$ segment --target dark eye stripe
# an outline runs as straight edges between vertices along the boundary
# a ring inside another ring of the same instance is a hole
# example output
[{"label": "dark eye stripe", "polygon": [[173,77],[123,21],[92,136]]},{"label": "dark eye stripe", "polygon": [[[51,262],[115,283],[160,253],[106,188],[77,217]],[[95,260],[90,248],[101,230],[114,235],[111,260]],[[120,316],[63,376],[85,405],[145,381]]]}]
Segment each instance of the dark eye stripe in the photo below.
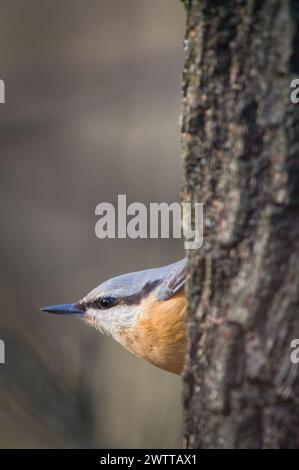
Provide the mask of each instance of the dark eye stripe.
[{"label": "dark eye stripe", "polygon": [[[89,308],[101,309],[103,310],[108,309],[114,306],[118,303],[118,299],[108,296],[104,296],[106,297],[101,297],[97,299],[90,301],[89,301],[84,304],[85,310]],[[110,301],[110,305],[105,307],[102,303],[105,300]]]},{"label": "dark eye stripe", "polygon": [[[117,298],[108,295],[94,300],[88,301],[83,304],[81,308],[85,310],[89,308],[102,309],[108,309],[112,307],[116,305],[136,305],[140,304],[142,300],[148,296],[160,283],[161,285],[161,280],[157,280],[155,281],[146,283],[141,291],[135,294],[124,296]],[[101,305],[101,300],[108,298],[112,300],[112,303],[109,308],[108,307],[104,308]]]},{"label": "dark eye stripe", "polygon": [[140,304],[142,300],[148,296],[161,282],[160,280],[157,280],[152,282],[148,282],[139,293],[124,297],[121,298],[121,303],[127,305],[133,305]]}]

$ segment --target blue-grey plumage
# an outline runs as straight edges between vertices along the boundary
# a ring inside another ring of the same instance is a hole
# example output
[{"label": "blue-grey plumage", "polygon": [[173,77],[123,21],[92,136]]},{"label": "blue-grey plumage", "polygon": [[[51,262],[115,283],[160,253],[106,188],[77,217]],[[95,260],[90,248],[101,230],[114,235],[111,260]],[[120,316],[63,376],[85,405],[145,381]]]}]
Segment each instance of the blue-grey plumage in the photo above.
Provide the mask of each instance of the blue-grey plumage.
[{"label": "blue-grey plumage", "polygon": [[155,292],[158,299],[165,300],[179,290],[184,284],[186,273],[186,258],[172,264],[157,268],[152,268],[140,271],[119,275],[104,282],[88,294],[87,298],[105,294],[120,296],[141,295],[139,293],[146,292],[146,286],[154,285],[160,287]]},{"label": "blue-grey plumage", "polygon": [[166,266],[120,275],[104,282],[94,289],[78,302],[74,304],[57,305],[41,309],[50,313],[70,313],[80,317],[88,324],[109,335],[135,354],[164,369],[176,373],[180,373],[184,364],[185,350],[185,322],[186,302],[183,288],[185,283],[186,275],[186,258],[175,263]]}]

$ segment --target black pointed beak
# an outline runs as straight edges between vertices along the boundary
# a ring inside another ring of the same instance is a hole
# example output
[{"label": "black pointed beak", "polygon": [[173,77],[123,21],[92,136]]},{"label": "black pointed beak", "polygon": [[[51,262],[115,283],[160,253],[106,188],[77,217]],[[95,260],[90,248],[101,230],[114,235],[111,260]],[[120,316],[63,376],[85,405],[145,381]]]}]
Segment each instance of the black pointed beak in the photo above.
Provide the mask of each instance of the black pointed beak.
[{"label": "black pointed beak", "polygon": [[50,313],[55,314],[83,314],[83,312],[80,308],[78,304],[63,304],[61,305],[56,305],[45,307],[40,309],[41,311]]}]

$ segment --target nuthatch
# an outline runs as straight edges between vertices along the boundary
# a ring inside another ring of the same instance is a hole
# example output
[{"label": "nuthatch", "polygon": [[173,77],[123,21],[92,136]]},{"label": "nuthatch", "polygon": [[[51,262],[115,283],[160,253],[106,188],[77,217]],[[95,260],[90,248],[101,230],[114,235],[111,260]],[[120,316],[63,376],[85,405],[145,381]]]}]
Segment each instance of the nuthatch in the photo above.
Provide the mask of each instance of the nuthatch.
[{"label": "nuthatch", "polygon": [[186,313],[186,299],[184,291],[184,287],[186,276],[186,259],[163,267],[125,274],[113,278],[101,284],[77,303],[51,306],[40,309],[46,312],[58,314],[72,314],[81,318],[85,322],[102,332],[112,337],[131,352],[160,368],[177,374],[181,373],[184,365],[186,345],[185,319]]}]

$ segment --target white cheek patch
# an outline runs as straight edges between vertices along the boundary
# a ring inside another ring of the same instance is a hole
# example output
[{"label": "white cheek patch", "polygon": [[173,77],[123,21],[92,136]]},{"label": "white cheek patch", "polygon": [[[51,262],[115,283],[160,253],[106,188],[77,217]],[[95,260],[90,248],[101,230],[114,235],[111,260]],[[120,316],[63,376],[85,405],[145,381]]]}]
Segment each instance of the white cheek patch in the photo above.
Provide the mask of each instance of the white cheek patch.
[{"label": "white cheek patch", "polygon": [[128,328],[133,327],[137,320],[139,316],[140,312],[140,305],[133,306],[135,305],[126,306],[128,305],[119,305],[110,309],[104,310],[97,309],[91,308],[86,311],[82,319],[86,323],[94,327],[101,332],[108,335],[114,337],[117,341],[119,337],[119,333]]},{"label": "white cheek patch", "polygon": [[89,325],[92,326],[96,327],[96,316],[98,311],[97,309],[89,308],[84,314],[82,318],[83,321]]},{"label": "white cheek patch", "polygon": [[140,305],[122,305],[117,307],[113,310],[116,310],[115,315],[115,320],[116,326],[118,326],[122,329],[133,327],[136,322],[139,316],[140,312]]}]

